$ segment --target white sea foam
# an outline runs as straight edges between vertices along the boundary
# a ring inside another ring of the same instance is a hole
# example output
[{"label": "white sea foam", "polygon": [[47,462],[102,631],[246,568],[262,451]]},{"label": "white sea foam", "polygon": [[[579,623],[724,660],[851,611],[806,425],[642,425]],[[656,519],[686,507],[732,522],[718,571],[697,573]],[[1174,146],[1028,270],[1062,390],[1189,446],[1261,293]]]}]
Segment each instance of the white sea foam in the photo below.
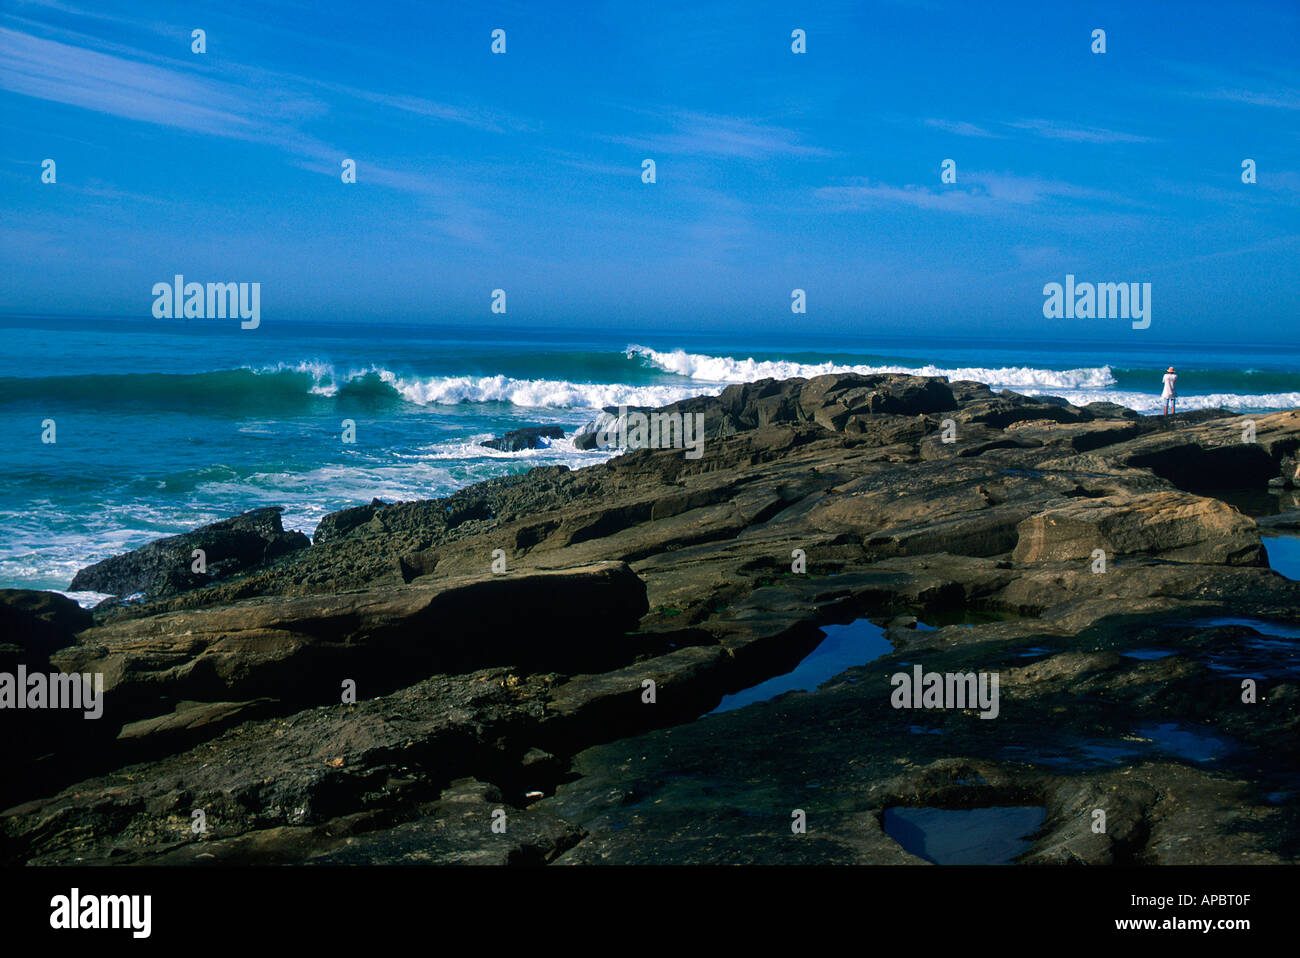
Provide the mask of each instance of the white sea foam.
[{"label": "white sea foam", "polygon": [[[494,433],[480,433],[465,441],[456,441],[434,444],[421,453],[422,458],[460,462],[491,459],[531,462],[535,460],[549,464],[589,465],[610,458],[611,454],[608,450],[580,450],[575,447],[572,435],[556,439],[541,439],[538,448],[509,451],[499,450],[481,445],[483,441],[494,437]],[[586,430],[590,423],[573,434]]]},{"label": "white sea foam", "polygon": [[[851,365],[828,362],[812,364],[783,360],[764,361],[688,353],[681,349],[664,352],[633,344],[627,348],[627,354],[661,370],[712,385],[750,382],[765,378],[809,377],[838,373],[878,374],[889,373],[947,377],[949,381],[970,380],[983,383],[995,390],[1010,389],[1025,395],[1056,395],[1078,406],[1095,401],[1113,402],[1146,414],[1162,412],[1163,403],[1158,393],[1111,389],[1117,383],[1110,366],[1055,370],[1032,367],[966,367],[882,365]],[[1220,393],[1179,397],[1178,408],[1186,411],[1218,407],[1240,412],[1256,412],[1300,407],[1300,392],[1257,394]]]},{"label": "white sea foam", "polygon": [[662,370],[709,383],[736,383],[768,378],[810,377],[838,373],[854,373],[866,375],[890,373],[923,376],[946,376],[950,381],[971,380],[985,383],[995,388],[1009,388],[1022,391],[1028,388],[1066,389],[1103,388],[1114,385],[1115,381],[1109,366],[1083,368],[1061,371],[1029,367],[1003,367],[999,368],[846,364],[828,362],[813,364],[782,360],[763,361],[687,353],[681,349],[663,352],[632,344],[627,350],[628,357],[637,357]]},{"label": "white sea foam", "polygon": [[[995,390],[1010,389],[1028,395],[1056,395],[1080,406],[1093,401],[1111,401],[1145,413],[1160,412],[1163,406],[1158,394],[1112,389],[1117,383],[1109,365],[1061,370],[1024,366],[995,367],[923,365],[880,365],[761,360],[689,353],[680,349],[665,352],[633,344],[625,352],[656,369],[682,377],[690,383],[641,385],[485,376],[424,377],[400,374],[383,367],[353,368],[342,374],[330,362],[310,361],[264,367],[253,371],[260,374],[292,372],[311,376],[310,393],[331,397],[347,384],[373,375],[408,402],[423,406],[469,403],[501,403],[523,408],[593,410],[620,405],[657,407],[698,395],[715,395],[727,385],[771,378],[810,377],[835,373],[880,374],[888,373],[947,377],[950,381],[971,380],[985,383]],[[1249,394],[1229,393],[1179,397],[1180,410],[1221,407],[1239,411],[1259,411],[1300,407],[1300,393]],[[242,432],[255,433],[269,428],[269,424],[253,422],[240,426]],[[493,453],[476,447],[465,454],[481,458]],[[515,457],[516,453],[499,453],[502,458]],[[450,454],[438,458],[457,458]]]},{"label": "white sea foam", "polygon": [[601,384],[579,383],[563,380],[523,380],[502,376],[478,377],[401,377],[382,369],[379,376],[409,401],[422,405],[468,402],[500,402],[522,407],[599,409],[605,406],[630,405],[661,406],[701,393],[701,389],[684,386],[635,386],[623,384]]},{"label": "white sea foam", "polygon": [[407,401],[422,406],[467,403],[504,403],[520,407],[566,409],[599,409],[606,406],[662,406],[693,396],[720,391],[682,385],[632,385],[620,383],[590,383],[543,379],[518,379],[501,375],[483,376],[424,377],[400,374],[379,366],[351,370],[341,375],[332,364],[316,361],[261,367],[252,371],[261,375],[291,372],[312,376],[311,394],[334,397],[345,385],[374,375]]},{"label": "white sea foam", "polygon": [[[204,482],[196,488],[195,495],[207,501],[224,501],[243,510],[272,505],[283,505],[283,527],[312,535],[321,519],[330,512],[377,498],[389,502],[441,497],[480,480],[501,475],[504,464],[517,463],[522,467],[563,464],[576,469],[606,460],[614,454],[611,450],[577,450],[570,437],[546,441],[540,448],[505,453],[478,444],[494,434],[484,432],[469,439],[439,442],[408,452],[385,450],[375,455],[360,457],[345,464],[328,464],[298,472],[259,472],[235,479]],[[329,490],[323,498],[320,490]]]},{"label": "white sea foam", "polygon": [[62,595],[77,602],[83,608],[92,608],[104,600],[111,597],[111,594],[88,591],[80,592],[57,591]]},{"label": "white sea foam", "polygon": [[[1249,395],[1221,393],[1193,396],[1180,396],[1177,401],[1177,411],[1188,411],[1211,408],[1222,408],[1237,412],[1264,412],[1300,408],[1300,392]],[[1025,389],[1019,391],[1026,395],[1055,395],[1066,399],[1074,405],[1085,405],[1091,402],[1112,402],[1145,414],[1160,414],[1165,404],[1158,394],[1127,391],[1091,390],[1039,390]]]}]

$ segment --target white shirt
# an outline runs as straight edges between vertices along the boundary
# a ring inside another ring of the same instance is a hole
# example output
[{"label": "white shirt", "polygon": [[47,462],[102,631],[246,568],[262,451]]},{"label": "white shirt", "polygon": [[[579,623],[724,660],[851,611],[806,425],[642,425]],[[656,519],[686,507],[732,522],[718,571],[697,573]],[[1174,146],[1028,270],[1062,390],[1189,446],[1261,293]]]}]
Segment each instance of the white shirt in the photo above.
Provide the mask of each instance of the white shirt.
[{"label": "white shirt", "polygon": [[1163,378],[1163,389],[1162,398],[1167,399],[1176,397],[1176,387],[1177,375],[1174,373],[1166,373]]}]

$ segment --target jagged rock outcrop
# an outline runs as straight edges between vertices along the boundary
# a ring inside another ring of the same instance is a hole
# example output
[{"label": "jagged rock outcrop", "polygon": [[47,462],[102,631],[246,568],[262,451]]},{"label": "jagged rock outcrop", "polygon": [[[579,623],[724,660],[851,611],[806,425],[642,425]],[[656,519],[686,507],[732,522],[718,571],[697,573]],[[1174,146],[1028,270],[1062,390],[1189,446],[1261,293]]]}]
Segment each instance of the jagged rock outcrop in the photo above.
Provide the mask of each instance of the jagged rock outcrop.
[{"label": "jagged rock outcrop", "polygon": [[508,431],[500,437],[482,441],[480,445],[500,451],[513,452],[539,448],[545,440],[559,439],[564,437],[564,428],[557,426],[540,426]]},{"label": "jagged rock outcrop", "polygon": [[[283,555],[310,546],[310,540],[302,533],[284,531],[278,506],[254,510],[198,528],[191,532],[155,541],[130,552],[103,560],[78,571],[68,590],[98,592],[120,597],[138,594],[147,599],[179,594],[258,566]],[[196,549],[203,554],[201,568],[195,555]]]}]

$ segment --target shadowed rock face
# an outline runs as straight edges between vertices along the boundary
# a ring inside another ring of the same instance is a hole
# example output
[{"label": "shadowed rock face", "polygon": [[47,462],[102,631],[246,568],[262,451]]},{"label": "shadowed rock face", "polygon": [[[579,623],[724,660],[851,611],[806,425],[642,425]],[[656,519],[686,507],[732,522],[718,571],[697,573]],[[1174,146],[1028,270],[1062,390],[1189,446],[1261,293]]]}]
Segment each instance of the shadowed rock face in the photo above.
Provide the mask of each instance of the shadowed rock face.
[{"label": "shadowed rock face", "polygon": [[[469,671],[492,664],[515,664],[536,671],[617,663],[627,658],[625,632],[632,630],[647,609],[644,584],[624,563],[606,563],[567,570],[521,573],[513,577],[471,577],[391,590],[366,590],[339,595],[247,600],[230,606],[168,613],[141,620],[122,620],[83,631],[76,645],[55,654],[54,661],[65,672],[101,672],[116,708],[126,714],[146,715],[176,697],[209,701],[271,696],[304,705],[338,700],[337,674],[364,683],[372,694],[407,685],[410,676]],[[527,625],[533,618],[545,621],[558,640],[544,643],[535,642]]]},{"label": "shadowed rock face", "polygon": [[[744,384],[664,410],[704,415],[706,445],[697,460],[676,449],[642,449],[576,472],[557,466],[481,483],[440,500],[362,505],[325,517],[310,548],[281,549],[278,513],[261,510],[91,566],[74,585],[146,592],[145,601],[85,613],[33,592],[0,602],[13,649],[67,671],[102,672],[107,690],[102,721],[25,711],[40,733],[4,745],[36,771],[5,783],[0,855],[7,862],[919,862],[883,830],[885,808],[1032,806],[1046,815],[1022,860],[1049,863],[1294,861],[1300,852],[1297,698],[1300,586],[1269,570],[1255,521],[1210,494],[1232,475],[1260,495],[1291,482],[1300,435],[1297,412],[1254,417],[1253,441],[1244,441],[1242,418],[1218,411],[1154,420],[1102,402],[1083,407],[924,377],[840,375]],[[703,718],[724,696],[791,669],[820,642],[820,626],[876,617],[896,651],[810,690]],[[940,673],[998,673],[1002,698],[996,720],[969,709],[896,709],[891,676],[919,666]],[[168,585],[217,526],[261,537],[214,581]],[[192,809],[206,810],[208,832],[190,832]],[[792,809],[807,813],[807,834],[790,831]],[[507,833],[490,830],[497,808],[511,817]],[[1105,834],[1090,828],[1097,807],[1110,818]]]},{"label": "shadowed rock face", "polygon": [[75,634],[89,627],[93,621],[92,615],[74,601],[56,593],[3,588],[0,592],[0,671],[11,671],[20,663],[36,668],[44,668],[51,654],[75,641]]},{"label": "shadowed rock face", "polygon": [[[309,546],[310,540],[303,533],[283,531],[280,518],[281,508],[274,507],[255,510],[196,529],[192,532],[159,540],[128,553],[103,560],[78,571],[68,590],[107,593],[116,598],[140,593],[145,598],[156,598],[185,592],[260,565],[279,556]],[[203,551],[205,571],[195,571],[195,550]]]}]

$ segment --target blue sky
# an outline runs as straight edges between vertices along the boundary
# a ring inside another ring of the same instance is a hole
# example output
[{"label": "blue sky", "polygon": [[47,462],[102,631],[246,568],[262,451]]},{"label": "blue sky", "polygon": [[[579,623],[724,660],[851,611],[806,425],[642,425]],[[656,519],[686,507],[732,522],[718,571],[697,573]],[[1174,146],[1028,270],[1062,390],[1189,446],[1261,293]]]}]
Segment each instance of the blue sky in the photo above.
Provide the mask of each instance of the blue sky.
[{"label": "blue sky", "polygon": [[[512,324],[836,332],[988,336],[991,340],[1296,341],[1300,248],[1300,6],[1295,4],[958,2],[738,3],[117,3],[107,0],[0,0],[0,311],[149,317],[152,285],[182,272],[189,280],[261,282],[262,324],[305,319],[490,323],[490,290],[504,288]],[[1045,320],[1042,287],[1069,272],[1084,280],[1152,283],[1152,327],[1138,332],[1119,320]],[[808,315],[791,315],[790,290],[807,290]],[[43,158],[57,160],[57,184],[40,183]],[[507,54],[490,53],[492,29],[506,30]],[[341,183],[342,159],[356,159],[358,183]],[[807,54],[790,52],[792,29],[807,31]],[[641,161],[656,159],[658,183],[641,183]],[[956,160],[958,183],[939,182],[943,159]],[[1106,29],[1107,53],[1090,52],[1092,29]],[[1241,183],[1241,161],[1257,161],[1258,183]],[[207,53],[191,53],[192,29],[207,31]]]}]

